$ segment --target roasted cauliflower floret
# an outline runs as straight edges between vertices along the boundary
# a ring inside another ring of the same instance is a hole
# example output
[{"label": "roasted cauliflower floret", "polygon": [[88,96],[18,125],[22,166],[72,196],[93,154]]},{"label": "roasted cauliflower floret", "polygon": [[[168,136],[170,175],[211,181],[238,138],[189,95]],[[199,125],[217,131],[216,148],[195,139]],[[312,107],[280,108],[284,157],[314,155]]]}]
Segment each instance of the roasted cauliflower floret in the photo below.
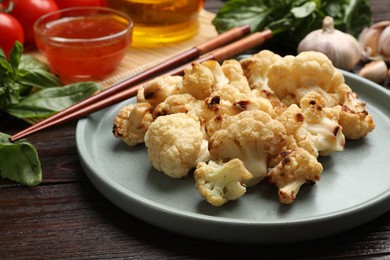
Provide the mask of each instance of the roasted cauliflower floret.
[{"label": "roasted cauliflower floret", "polygon": [[279,201],[284,204],[289,204],[293,203],[302,185],[306,183],[314,183],[318,181],[323,170],[322,165],[317,160],[317,159],[305,150],[300,148],[295,149],[282,152],[280,156],[280,162],[275,167],[271,169],[267,175],[267,178],[278,187]]},{"label": "roasted cauliflower floret", "polygon": [[311,137],[320,155],[325,156],[337,151],[343,151],[345,144],[345,137],[342,131],[343,128],[338,124],[338,114],[336,108],[325,108],[326,102],[320,94],[316,92],[310,92],[301,99],[300,104],[302,112],[305,117],[304,126],[311,135]]},{"label": "roasted cauliflower floret", "polygon": [[188,115],[183,113],[177,113],[158,117],[150,125],[148,130],[145,135],[145,142],[148,152],[148,156],[154,168],[173,178],[182,178],[186,177],[191,169],[195,168],[198,162],[209,160],[208,142],[203,139],[203,134],[201,130],[199,121]]},{"label": "roasted cauliflower floret", "polygon": [[196,99],[196,98],[189,94],[176,94],[168,97],[162,102],[157,105],[153,111],[153,115],[155,119],[159,116],[178,113],[191,113],[196,114],[197,109],[199,100]]},{"label": "roasted cauliflower floret", "polygon": [[233,86],[237,90],[242,93],[247,93],[251,91],[248,81],[244,74],[243,70],[240,64],[237,60],[229,59],[231,60],[226,60],[222,63],[221,67],[224,74],[229,81],[229,85]]},{"label": "roasted cauliflower floret", "polygon": [[179,93],[179,91],[182,86],[182,76],[174,76],[164,75],[155,78],[142,85],[138,90],[137,97],[137,102],[147,102],[151,104],[154,109],[157,105],[165,100],[168,96]]},{"label": "roasted cauliflower floret", "polygon": [[295,57],[288,55],[272,65],[268,70],[267,74],[268,80],[268,86],[274,91],[275,95],[288,105],[295,104],[299,104],[300,101],[308,92],[315,91],[319,93],[325,98],[327,107],[331,107],[339,104],[338,92],[338,87],[345,82],[342,75],[333,65],[329,58],[324,54],[317,52],[303,52]]},{"label": "roasted cauliflower floret", "polygon": [[203,65],[210,69],[214,77],[214,88],[217,88],[221,86],[225,85],[229,83],[229,80],[225,75],[222,69],[220,64],[216,61],[212,60],[209,60],[202,62],[202,66]]},{"label": "roasted cauliflower floret", "polygon": [[132,146],[139,144],[144,142],[144,137],[147,130],[149,126],[154,119],[152,115],[152,107],[149,103],[145,102],[130,104],[122,108],[118,113],[114,120],[113,129],[113,133],[115,137],[121,138],[127,145]]},{"label": "roasted cauliflower floret", "polygon": [[198,163],[197,167],[194,173],[195,183],[196,188],[202,197],[208,202],[214,206],[221,206],[229,201],[236,200],[246,193],[246,188],[244,182],[249,180],[253,177],[244,166],[243,162],[238,159],[233,159],[225,163],[210,161],[208,163],[202,162]]},{"label": "roasted cauliflower floret", "polygon": [[281,59],[282,57],[268,50],[263,50],[258,53],[253,55],[250,57],[241,60],[240,63],[243,69],[244,74],[248,80],[251,89],[268,89],[267,83],[268,81],[267,72],[270,66]]},{"label": "roasted cauliflower floret", "polygon": [[315,92],[310,92],[301,99],[301,108],[294,104],[290,105],[277,119],[284,125],[287,133],[287,139],[286,143],[287,149],[295,149],[298,147],[303,148],[315,157],[328,155],[336,151],[342,151],[345,144],[345,138],[342,132],[342,127],[337,123],[338,115],[337,110],[333,108],[323,108],[324,102],[325,102],[321,95]]},{"label": "roasted cauliflower floret", "polygon": [[374,130],[375,124],[372,117],[368,112],[365,107],[365,103],[359,100],[357,94],[351,91],[347,91],[345,95],[345,99],[344,103],[337,108],[341,111],[340,112],[339,124],[343,127],[343,132],[347,139],[359,139],[365,136],[370,132]]},{"label": "roasted cauliflower floret", "polygon": [[186,93],[191,95],[197,99],[203,100],[209,96],[214,89],[215,79],[212,71],[206,66],[199,63],[193,63],[191,66],[187,67],[184,71],[182,88],[180,89],[180,93]]},{"label": "roasted cauliflower floret", "polygon": [[287,135],[286,142],[286,148],[290,150],[299,148],[303,148],[315,157],[319,156],[318,150],[313,141],[311,134],[307,130],[304,125],[305,120],[305,116],[303,115],[302,111],[297,105],[293,104],[288,107],[277,119],[277,120],[283,124],[286,130]]},{"label": "roasted cauliflower floret", "polygon": [[228,117],[222,123],[221,128],[210,137],[209,146],[211,159],[218,161],[218,160],[227,161],[236,158],[240,159],[248,170],[254,178],[245,183],[248,186],[252,186],[260,182],[267,175],[268,161],[270,157],[279,153],[285,145],[286,134],[284,127],[280,122],[273,120],[269,114],[259,110],[254,110],[250,111],[243,111],[237,115]]}]

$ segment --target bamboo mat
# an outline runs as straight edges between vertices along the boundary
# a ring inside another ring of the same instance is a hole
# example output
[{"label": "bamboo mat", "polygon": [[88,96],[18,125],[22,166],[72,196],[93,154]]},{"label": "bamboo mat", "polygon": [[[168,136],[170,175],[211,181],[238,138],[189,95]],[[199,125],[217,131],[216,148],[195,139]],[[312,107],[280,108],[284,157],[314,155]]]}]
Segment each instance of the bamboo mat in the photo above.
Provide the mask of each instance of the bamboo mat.
[{"label": "bamboo mat", "polygon": [[[199,17],[200,23],[199,32],[192,38],[186,41],[162,46],[153,48],[143,48],[130,46],[128,52],[115,71],[107,75],[103,78],[91,78],[91,80],[101,83],[105,88],[113,84],[121,81],[146,69],[158,64],[180,52],[204,42],[209,39],[217,35],[217,32],[211,22],[215,14],[202,9]],[[41,61],[47,63],[47,61],[43,54],[38,51],[33,51],[27,54],[29,54]],[[65,85],[71,83],[75,83],[74,79],[63,76],[61,79]]]}]

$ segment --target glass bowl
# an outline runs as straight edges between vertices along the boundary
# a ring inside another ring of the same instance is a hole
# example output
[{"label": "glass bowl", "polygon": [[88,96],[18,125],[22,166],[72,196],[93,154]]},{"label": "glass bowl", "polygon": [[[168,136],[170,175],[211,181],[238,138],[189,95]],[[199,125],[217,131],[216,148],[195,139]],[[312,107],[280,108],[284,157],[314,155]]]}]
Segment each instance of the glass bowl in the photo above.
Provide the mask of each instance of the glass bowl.
[{"label": "glass bowl", "polygon": [[114,70],[118,65],[125,55],[132,40],[133,22],[129,16],[121,12],[109,8],[99,7],[74,7],[52,12],[41,17],[34,23],[34,31],[37,46],[47,58],[52,72],[60,75],[83,78],[97,76],[103,76]]}]

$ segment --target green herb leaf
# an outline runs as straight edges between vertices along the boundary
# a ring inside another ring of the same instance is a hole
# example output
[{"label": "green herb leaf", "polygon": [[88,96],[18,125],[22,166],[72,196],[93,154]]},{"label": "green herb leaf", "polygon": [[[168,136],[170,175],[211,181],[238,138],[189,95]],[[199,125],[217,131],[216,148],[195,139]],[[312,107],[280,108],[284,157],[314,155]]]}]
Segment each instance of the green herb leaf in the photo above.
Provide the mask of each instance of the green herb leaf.
[{"label": "green herb leaf", "polygon": [[29,55],[22,55],[19,66],[18,71],[18,81],[25,85],[33,86],[39,88],[57,87],[62,85],[60,79],[55,75],[49,72],[49,67],[45,64],[41,62]]},{"label": "green herb leaf", "polygon": [[82,82],[68,85],[63,87],[49,88],[43,89],[35,93],[30,95],[17,104],[6,108],[6,112],[18,118],[42,118],[47,117],[68,107],[88,97],[103,88],[100,84],[93,82]]},{"label": "green herb leaf", "polygon": [[309,1],[301,6],[292,8],[291,11],[292,14],[297,18],[304,18],[308,16],[313,13],[316,9],[317,6],[315,2],[313,1]]},{"label": "green herb leaf", "polygon": [[272,29],[274,36],[271,40],[295,50],[300,41],[309,33],[314,30],[321,28],[322,22],[325,16],[329,16],[333,17],[336,28],[357,37],[361,31],[372,23],[370,6],[368,0],[273,0],[229,0],[223,6],[212,21],[216,29],[220,33],[240,25],[246,24],[250,25],[252,32]]},{"label": "green herb leaf", "polygon": [[42,180],[42,176],[41,165],[38,156],[37,152],[33,145],[28,142],[24,140],[18,141],[12,144],[9,140],[9,135],[0,132],[0,176],[25,185],[32,186],[38,185]]},{"label": "green herb leaf", "polygon": [[21,56],[23,52],[23,46],[20,42],[16,41],[9,55],[9,57],[8,61],[12,67],[15,73],[16,73],[20,62]]}]

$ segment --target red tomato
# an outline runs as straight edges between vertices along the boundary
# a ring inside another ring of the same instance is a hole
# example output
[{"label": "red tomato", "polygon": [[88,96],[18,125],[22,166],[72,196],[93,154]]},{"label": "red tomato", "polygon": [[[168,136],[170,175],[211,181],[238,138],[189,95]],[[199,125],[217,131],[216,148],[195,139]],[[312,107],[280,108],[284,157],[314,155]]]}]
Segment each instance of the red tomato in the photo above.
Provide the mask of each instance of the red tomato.
[{"label": "red tomato", "polygon": [[12,49],[15,42],[18,41],[22,43],[23,45],[24,41],[24,36],[23,29],[20,23],[13,17],[12,16],[5,13],[0,13],[0,46],[3,50],[7,58],[9,54]]},{"label": "red tomato", "polygon": [[58,10],[58,6],[54,0],[13,0],[14,6],[10,14],[16,18],[20,23],[24,29],[25,41],[25,46],[30,46],[35,44],[34,36],[33,27],[34,22],[41,16],[50,12]]},{"label": "red tomato", "polygon": [[93,6],[100,6],[100,4],[99,0],[55,0],[57,4],[60,9],[72,7],[76,7]]},{"label": "red tomato", "polygon": [[99,0],[100,4],[100,6],[105,7],[107,7],[107,0]]}]

